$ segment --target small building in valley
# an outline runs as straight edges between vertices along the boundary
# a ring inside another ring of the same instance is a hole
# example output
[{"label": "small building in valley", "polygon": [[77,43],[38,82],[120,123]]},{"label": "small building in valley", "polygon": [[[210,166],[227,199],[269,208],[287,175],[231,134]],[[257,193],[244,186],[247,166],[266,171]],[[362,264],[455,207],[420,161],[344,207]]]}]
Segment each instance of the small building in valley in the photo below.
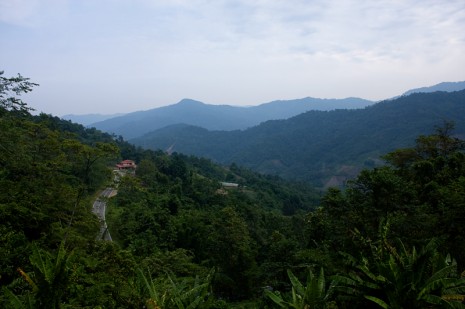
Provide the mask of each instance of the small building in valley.
[{"label": "small building in valley", "polygon": [[137,167],[134,161],[132,160],[124,160],[115,165],[118,170],[135,171],[136,167]]},{"label": "small building in valley", "polygon": [[216,190],[216,194],[221,195],[228,195],[228,191],[232,189],[237,189],[239,188],[239,184],[238,183],[224,182],[220,182],[221,188],[220,188]]},{"label": "small building in valley", "polygon": [[223,188],[238,188],[239,186],[240,185],[236,183],[226,182],[220,182]]}]

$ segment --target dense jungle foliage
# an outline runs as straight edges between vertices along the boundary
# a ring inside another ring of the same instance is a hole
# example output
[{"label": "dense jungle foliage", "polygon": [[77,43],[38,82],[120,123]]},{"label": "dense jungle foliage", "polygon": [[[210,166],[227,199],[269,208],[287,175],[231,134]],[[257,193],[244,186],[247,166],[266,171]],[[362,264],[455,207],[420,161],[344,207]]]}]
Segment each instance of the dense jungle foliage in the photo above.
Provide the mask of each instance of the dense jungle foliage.
[{"label": "dense jungle foliage", "polygon": [[[305,184],[286,182],[276,177],[260,175],[233,164],[228,167],[219,166],[206,159],[146,150],[130,145],[122,139],[48,115],[32,116],[24,102],[14,98],[36,86],[23,77],[5,79],[0,73],[0,257],[0,303],[3,308],[375,308],[461,308],[465,299],[465,280],[463,276],[465,257],[465,158],[463,141],[452,137],[453,124],[445,123],[431,135],[418,137],[416,145],[385,155],[386,166],[362,172],[345,190],[331,189],[321,194]],[[118,194],[108,200],[107,221],[113,242],[98,240],[99,220],[92,213],[92,204],[101,190],[110,186],[117,188]],[[121,159],[134,159],[138,166],[135,174],[115,178],[112,169]],[[224,188],[220,182],[238,183],[238,188]]]}]

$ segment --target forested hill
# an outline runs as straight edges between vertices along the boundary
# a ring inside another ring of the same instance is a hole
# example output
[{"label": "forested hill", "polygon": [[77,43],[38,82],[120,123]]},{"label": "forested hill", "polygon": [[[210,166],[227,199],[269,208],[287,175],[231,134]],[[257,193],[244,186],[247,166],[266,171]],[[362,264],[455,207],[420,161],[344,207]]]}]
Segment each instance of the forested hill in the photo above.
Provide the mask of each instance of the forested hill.
[{"label": "forested hill", "polygon": [[[320,195],[306,184],[289,183],[277,177],[260,175],[233,164],[226,168],[201,158],[138,148],[119,138],[48,115],[31,116],[28,106],[14,95],[31,90],[34,85],[22,77],[4,78],[0,73],[0,308],[148,308],[152,309],[179,308],[219,309],[228,308],[313,308],[373,308],[379,305],[386,308],[462,308],[465,298],[465,244],[463,237],[465,230],[465,142],[451,136],[454,127],[447,122],[429,135],[420,136],[412,147],[386,154],[389,166],[364,171],[343,191],[333,188]],[[98,193],[108,186],[117,189],[117,195],[104,200],[108,206],[106,220],[113,238],[112,242],[99,239],[99,222],[91,210]],[[133,159],[137,165],[135,171],[113,173],[114,165],[122,159]]]},{"label": "forested hill", "polygon": [[310,110],[330,110],[340,108],[350,109],[355,108],[361,108],[373,104],[373,102],[358,98],[334,99],[321,99],[308,97],[303,99],[275,101],[256,106],[244,107],[225,105],[212,105],[189,99],[182,100],[176,104],[144,111],[139,111],[92,124],[95,128],[122,136],[127,139],[141,136],[146,133],[167,126],[181,123],[198,126],[211,130],[228,130],[243,129],[257,125],[262,122],[275,119],[285,119]]},{"label": "forested hill", "polygon": [[311,111],[286,120],[270,121],[243,131],[208,131],[204,129],[180,125],[165,128],[130,141],[138,145],[153,149],[169,149],[173,151],[207,157],[224,164],[236,163],[263,173],[279,175],[288,179],[298,179],[312,182],[319,186],[327,184],[338,185],[349,177],[354,177],[363,167],[371,167],[380,162],[379,156],[397,148],[412,145],[418,135],[432,132],[435,126],[440,126],[444,120],[456,122],[456,133],[462,137],[465,132],[465,91],[453,92],[418,93],[392,100],[384,101],[360,110]]},{"label": "forested hill", "polygon": [[[293,226],[293,222],[303,222],[303,214],[319,206],[320,193],[305,184],[293,184],[274,177],[260,175],[234,165],[227,168],[213,164],[209,160],[141,149],[111,135],[45,114],[33,116],[26,104],[9,95],[31,89],[35,85],[20,77],[0,80],[0,227],[0,308],[61,308],[65,304],[76,307],[143,308],[152,296],[145,283],[146,278],[153,278],[153,284],[160,284],[157,289],[167,291],[169,280],[180,280],[175,293],[188,292],[187,287],[194,288],[194,277],[202,277],[202,302],[209,300],[214,308],[216,302],[211,293],[212,271],[222,268],[217,274],[216,294],[229,300],[239,300],[251,297],[258,286],[257,276],[268,276],[266,269],[259,271],[259,265],[269,263],[269,242],[272,237],[300,237],[299,225]],[[90,209],[99,191],[109,186],[118,187],[118,195],[112,201],[107,219],[115,243],[107,243],[95,238],[99,233],[99,221]],[[136,173],[115,178],[112,171],[121,159],[133,159],[137,164]],[[219,308],[224,308],[225,301],[220,301]]]}]

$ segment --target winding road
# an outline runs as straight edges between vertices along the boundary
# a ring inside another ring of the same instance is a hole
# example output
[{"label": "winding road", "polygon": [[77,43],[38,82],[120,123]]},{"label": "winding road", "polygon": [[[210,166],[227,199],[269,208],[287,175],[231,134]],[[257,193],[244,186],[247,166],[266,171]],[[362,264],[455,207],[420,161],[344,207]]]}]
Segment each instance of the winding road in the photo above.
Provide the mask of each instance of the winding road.
[{"label": "winding road", "polygon": [[110,235],[105,218],[106,208],[106,199],[116,194],[116,190],[112,188],[107,188],[102,191],[100,195],[93,204],[92,212],[97,215],[101,223],[99,235],[98,234],[97,239],[101,240],[112,241],[111,235]]}]

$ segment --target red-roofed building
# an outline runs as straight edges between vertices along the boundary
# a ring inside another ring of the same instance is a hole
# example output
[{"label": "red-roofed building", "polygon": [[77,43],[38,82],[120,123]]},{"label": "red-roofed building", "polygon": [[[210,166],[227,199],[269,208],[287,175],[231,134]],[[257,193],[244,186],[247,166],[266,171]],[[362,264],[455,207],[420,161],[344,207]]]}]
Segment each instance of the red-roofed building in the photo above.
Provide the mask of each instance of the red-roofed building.
[{"label": "red-roofed building", "polygon": [[137,166],[133,160],[124,160],[117,164],[116,163],[116,168],[118,168],[120,170],[135,170]]}]

